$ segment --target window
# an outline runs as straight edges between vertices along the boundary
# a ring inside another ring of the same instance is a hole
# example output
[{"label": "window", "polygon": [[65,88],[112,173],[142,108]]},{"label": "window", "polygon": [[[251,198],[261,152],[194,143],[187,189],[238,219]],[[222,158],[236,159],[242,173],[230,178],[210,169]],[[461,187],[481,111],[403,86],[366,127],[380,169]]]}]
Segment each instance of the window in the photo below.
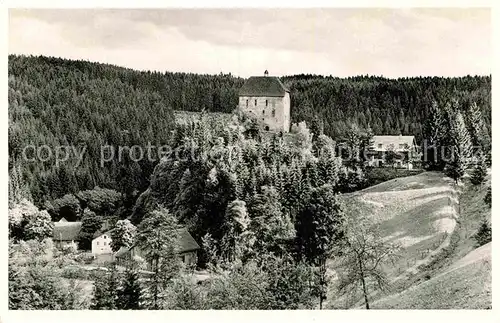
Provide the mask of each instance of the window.
[{"label": "window", "polygon": [[378,144],[378,148],[381,149],[382,149],[383,145],[382,144]]},{"label": "window", "polygon": [[107,239],[107,236],[105,235],[102,237],[105,239]]},{"label": "window", "polygon": [[265,110],[262,110],[262,114],[265,115]]},{"label": "window", "polygon": [[272,112],[272,117],[275,117],[275,109],[273,109]]},{"label": "window", "polygon": [[99,241],[97,241],[96,245],[98,246],[99,245]]},{"label": "window", "polygon": [[246,106],[247,108],[249,104],[249,100],[246,100]]},{"label": "window", "polygon": [[104,246],[106,246],[106,242],[104,242]]},{"label": "window", "polygon": [[255,99],[255,106],[257,106],[257,99]]},{"label": "window", "polygon": [[265,101],[266,107],[268,106],[268,100]]}]

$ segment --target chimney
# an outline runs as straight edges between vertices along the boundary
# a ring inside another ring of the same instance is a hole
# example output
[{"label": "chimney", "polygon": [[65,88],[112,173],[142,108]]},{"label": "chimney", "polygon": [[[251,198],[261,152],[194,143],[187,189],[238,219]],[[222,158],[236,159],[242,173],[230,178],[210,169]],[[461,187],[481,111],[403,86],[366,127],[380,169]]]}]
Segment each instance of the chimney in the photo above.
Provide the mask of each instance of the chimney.
[{"label": "chimney", "polygon": [[264,75],[265,76],[267,77],[269,73],[268,74],[268,70],[265,70]]}]

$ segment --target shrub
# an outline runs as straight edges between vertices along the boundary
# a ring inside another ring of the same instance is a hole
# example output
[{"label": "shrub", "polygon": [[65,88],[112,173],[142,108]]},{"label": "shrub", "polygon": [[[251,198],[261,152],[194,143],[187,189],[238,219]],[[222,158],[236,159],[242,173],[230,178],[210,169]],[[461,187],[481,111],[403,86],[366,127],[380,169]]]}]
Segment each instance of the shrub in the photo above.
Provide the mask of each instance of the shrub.
[{"label": "shrub", "polygon": [[366,168],[365,173],[365,177],[366,179],[364,183],[364,187],[372,186],[387,181],[397,178],[417,175],[424,171],[422,170],[413,170],[390,168]]},{"label": "shrub", "polygon": [[489,221],[483,220],[477,232],[474,237],[475,238],[477,247],[479,247],[488,243],[491,242],[491,227],[488,222]]},{"label": "shrub", "polygon": [[471,183],[475,185],[479,185],[483,183],[487,175],[487,169],[484,157],[482,156],[481,156],[473,171],[471,175]]},{"label": "shrub", "polygon": [[486,194],[484,198],[484,202],[491,208],[491,186],[489,186],[487,190]]},{"label": "shrub", "polygon": [[63,246],[62,249],[63,253],[67,255],[76,253],[77,249],[77,245],[74,241]]}]

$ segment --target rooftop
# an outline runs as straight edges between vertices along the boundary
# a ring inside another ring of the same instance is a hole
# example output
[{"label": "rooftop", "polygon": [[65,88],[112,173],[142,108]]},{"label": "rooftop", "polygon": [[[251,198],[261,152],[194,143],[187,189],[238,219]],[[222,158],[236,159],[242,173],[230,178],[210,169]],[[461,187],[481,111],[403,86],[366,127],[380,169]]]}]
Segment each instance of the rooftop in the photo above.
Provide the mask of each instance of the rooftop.
[{"label": "rooftop", "polygon": [[79,235],[82,223],[83,222],[55,222],[53,230],[53,240],[58,241],[70,241],[75,240],[73,241],[79,240]]},{"label": "rooftop", "polygon": [[[375,150],[386,150],[392,145],[395,150],[399,150],[399,145],[407,145],[411,148],[414,144],[414,136],[391,135],[383,135],[379,136],[373,136],[373,143]],[[382,149],[379,148],[379,145],[382,145]]]},{"label": "rooftop", "polygon": [[[183,228],[178,230],[179,236],[179,247],[178,252],[180,253],[184,253],[197,250],[201,248],[191,235],[186,228]],[[126,248],[123,247],[118,250],[114,256],[119,257],[125,254],[131,250],[129,249],[133,248],[133,246],[129,248]]]},{"label": "rooftop", "polygon": [[248,79],[241,88],[239,92],[239,96],[247,96],[256,97],[260,96],[277,97],[281,97],[285,96],[286,92],[289,92],[282,83],[277,77],[269,76],[253,76]]}]

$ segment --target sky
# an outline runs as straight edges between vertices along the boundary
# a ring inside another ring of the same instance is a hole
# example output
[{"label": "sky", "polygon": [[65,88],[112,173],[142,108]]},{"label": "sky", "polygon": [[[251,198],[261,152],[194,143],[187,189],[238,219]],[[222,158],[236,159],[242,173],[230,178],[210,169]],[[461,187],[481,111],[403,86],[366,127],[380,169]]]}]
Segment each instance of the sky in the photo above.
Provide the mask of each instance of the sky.
[{"label": "sky", "polygon": [[9,9],[9,54],[43,55],[103,62],[136,69],[211,74],[228,73],[244,77],[262,74],[267,69],[270,75],[319,74],[343,77],[368,74],[388,77],[490,75],[492,66],[491,9],[471,8],[400,8],[381,9],[373,8],[306,9]]}]

